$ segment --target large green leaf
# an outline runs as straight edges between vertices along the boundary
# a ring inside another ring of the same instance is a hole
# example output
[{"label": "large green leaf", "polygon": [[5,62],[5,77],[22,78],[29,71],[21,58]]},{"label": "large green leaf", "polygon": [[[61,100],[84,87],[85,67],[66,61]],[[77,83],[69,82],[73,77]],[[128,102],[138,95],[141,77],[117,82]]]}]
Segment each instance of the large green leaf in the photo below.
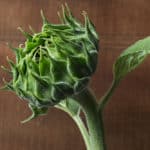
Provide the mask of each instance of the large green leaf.
[{"label": "large green leaf", "polygon": [[117,59],[113,67],[114,79],[111,85],[111,86],[105,94],[101,99],[99,104],[99,108],[98,108],[100,112],[102,111],[105,106],[108,102],[114,92],[114,91],[117,87],[121,79],[122,79],[130,72],[139,66],[150,53],[150,37],[147,37],[143,39],[138,41],[129,47],[125,50],[123,52]]},{"label": "large green leaf", "polygon": [[117,82],[119,82],[123,77],[136,68],[141,64],[148,54],[150,54],[150,37],[147,37],[143,39],[138,41],[129,47],[119,56],[114,65],[114,75],[115,79],[113,79]]}]

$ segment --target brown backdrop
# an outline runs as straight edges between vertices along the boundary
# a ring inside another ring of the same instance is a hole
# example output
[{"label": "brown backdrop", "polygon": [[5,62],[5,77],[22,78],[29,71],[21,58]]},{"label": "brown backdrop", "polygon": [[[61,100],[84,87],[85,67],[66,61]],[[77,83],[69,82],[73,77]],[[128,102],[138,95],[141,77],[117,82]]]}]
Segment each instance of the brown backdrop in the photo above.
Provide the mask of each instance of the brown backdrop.
[{"label": "brown backdrop", "polygon": [[[0,0],[0,64],[7,64],[5,59],[7,55],[11,58],[15,57],[13,54],[8,48],[5,43],[8,42],[13,43],[14,46],[24,41],[24,38],[16,28],[20,26],[27,30],[29,23],[37,31],[39,31],[41,27],[40,8],[44,10],[46,15],[51,22],[57,23],[58,19],[56,16],[56,12],[60,9],[60,5],[66,1],[69,5],[76,16],[80,19],[82,18],[81,13],[82,10],[86,10],[93,21],[101,38],[100,46],[101,48],[99,58],[99,63],[97,71],[94,76],[91,85],[98,97],[102,96],[112,81],[112,64],[121,51],[135,41],[146,36],[150,35],[150,0]],[[72,120],[64,113],[55,109],[50,109],[47,115],[36,119],[26,124],[20,124],[21,121],[31,113],[28,108],[26,102],[19,100],[16,95],[10,92],[0,91],[0,150],[85,150],[84,143],[76,126]],[[150,95],[149,91],[150,87],[150,82],[149,78],[150,74],[150,57],[135,71],[131,73],[123,80],[106,109],[105,108],[104,118],[106,134],[106,139],[108,150],[150,150],[150,144]],[[2,86],[2,77],[9,79],[5,72],[0,71],[0,82]]]}]

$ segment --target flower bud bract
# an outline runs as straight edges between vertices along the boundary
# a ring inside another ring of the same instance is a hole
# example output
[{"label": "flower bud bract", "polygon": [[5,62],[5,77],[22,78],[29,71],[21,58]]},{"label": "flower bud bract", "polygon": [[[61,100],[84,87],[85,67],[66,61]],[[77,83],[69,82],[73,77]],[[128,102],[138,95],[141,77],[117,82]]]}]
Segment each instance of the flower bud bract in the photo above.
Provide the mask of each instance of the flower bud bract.
[{"label": "flower bud bract", "polygon": [[25,42],[24,46],[20,46],[19,48],[11,48],[15,51],[16,57],[16,63],[14,63],[10,60],[8,60],[11,66],[12,76],[12,81],[6,84],[7,88],[8,88],[16,92],[17,95],[23,99],[27,100],[33,112],[32,118],[40,114],[44,114],[49,106],[53,106],[66,98],[71,96],[80,92],[85,88],[86,88],[89,81],[96,68],[97,63],[98,49],[98,36],[93,25],[86,14],[84,12],[83,15],[86,22],[83,24],[76,20],[67,7],[63,7],[63,11],[61,19],[62,23],[60,24],[53,24],[49,23],[42,13],[43,23],[42,29],[40,33],[35,33],[32,35],[26,32],[22,31],[27,39]]}]

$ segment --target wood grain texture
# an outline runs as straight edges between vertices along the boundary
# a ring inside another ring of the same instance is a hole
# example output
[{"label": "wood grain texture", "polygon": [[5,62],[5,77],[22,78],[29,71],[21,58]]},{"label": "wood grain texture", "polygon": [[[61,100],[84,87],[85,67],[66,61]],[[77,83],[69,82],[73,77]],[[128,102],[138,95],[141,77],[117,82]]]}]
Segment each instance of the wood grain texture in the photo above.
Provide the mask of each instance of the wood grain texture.
[{"label": "wood grain texture", "polygon": [[[16,45],[23,42],[24,38],[16,28],[21,26],[28,31],[28,25],[30,24],[36,31],[40,30],[42,22],[39,14],[41,8],[43,9],[46,15],[51,22],[58,23],[58,19],[55,13],[59,10],[62,3],[67,2],[71,8],[73,12],[79,19],[83,20],[81,13],[85,9],[94,23],[100,36],[100,51],[98,68],[91,82],[91,86],[95,92],[97,98],[101,97],[109,86],[112,80],[112,65],[119,54],[128,46],[135,41],[144,37],[150,35],[150,0],[67,0],[12,0],[0,0],[0,65],[7,65],[5,58],[7,55],[11,58],[15,58],[13,54],[8,48],[5,43],[10,42]],[[26,102],[20,100],[15,94],[4,91],[0,91],[0,150],[72,150],[86,150],[83,141],[77,128],[73,121],[64,113],[55,109],[51,109],[47,115],[36,119],[26,124],[20,124],[20,121],[30,114]],[[149,78],[150,74],[150,57],[137,69],[126,77],[122,82],[105,110],[104,117],[104,121],[106,133],[106,141],[108,150],[149,150],[150,148],[150,96],[150,82]],[[0,70],[0,83],[2,86],[2,76],[9,80],[11,78],[5,73]]]}]

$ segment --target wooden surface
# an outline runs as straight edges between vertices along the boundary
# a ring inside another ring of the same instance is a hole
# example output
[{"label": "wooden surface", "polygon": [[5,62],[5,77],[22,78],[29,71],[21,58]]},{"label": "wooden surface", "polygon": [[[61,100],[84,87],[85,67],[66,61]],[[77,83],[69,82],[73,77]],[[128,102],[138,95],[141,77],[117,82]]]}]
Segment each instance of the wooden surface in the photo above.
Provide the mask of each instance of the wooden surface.
[{"label": "wooden surface", "polygon": [[[100,36],[101,41],[100,44],[101,49],[100,51],[98,68],[92,80],[91,85],[98,98],[103,95],[105,91],[109,86],[112,80],[112,65],[114,61],[121,52],[125,48],[135,41],[144,37],[150,35],[150,0],[25,0],[0,0],[0,64],[6,65],[6,55],[13,59],[14,55],[4,43],[9,42],[17,45],[25,40],[16,28],[20,26],[27,30],[29,23],[37,31],[39,31],[42,23],[39,13],[41,8],[44,10],[46,15],[51,22],[57,23],[58,19],[55,14],[59,10],[62,3],[67,2],[75,15],[82,20],[81,11],[86,10],[94,23]],[[31,113],[28,108],[26,102],[20,100],[15,94],[4,91],[0,91],[0,150],[85,150],[84,143],[76,126],[72,120],[64,113],[55,109],[50,109],[47,115],[36,119],[26,124],[20,124],[21,121]],[[135,71],[131,73],[123,80],[106,109],[104,115],[104,120],[106,135],[107,150],[150,150],[150,89],[150,57]],[[0,70],[0,83],[2,86],[2,76],[9,80],[9,76]]]}]

